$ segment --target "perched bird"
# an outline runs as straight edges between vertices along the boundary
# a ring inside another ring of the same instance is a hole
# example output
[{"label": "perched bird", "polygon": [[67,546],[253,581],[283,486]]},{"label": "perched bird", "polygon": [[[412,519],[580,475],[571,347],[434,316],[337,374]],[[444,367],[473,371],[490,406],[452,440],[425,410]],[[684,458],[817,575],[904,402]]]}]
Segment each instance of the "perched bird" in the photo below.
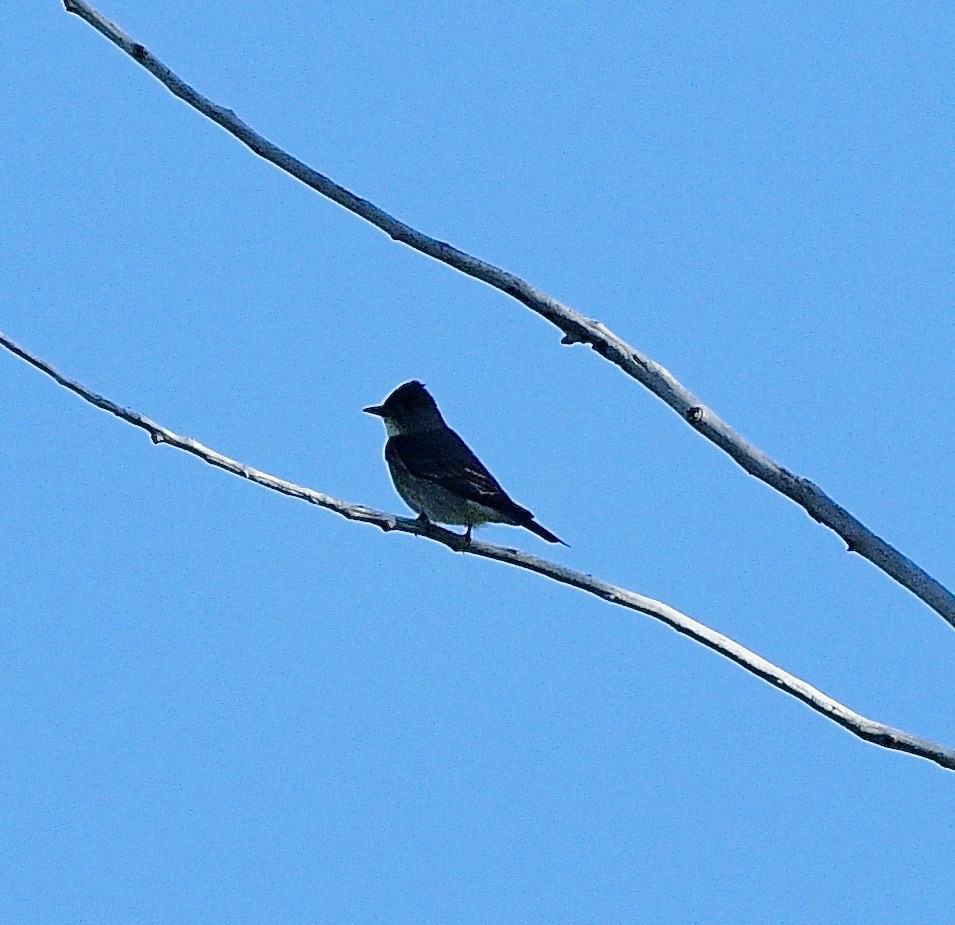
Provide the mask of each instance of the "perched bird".
[{"label": "perched bird", "polygon": [[524,527],[550,543],[568,545],[535,521],[533,513],[514,502],[454,430],[447,426],[433,398],[419,381],[410,381],[396,388],[382,404],[365,408],[365,412],[383,418],[388,435],[384,453],[397,493],[423,519],[437,523],[467,526],[465,537],[470,543],[472,527],[483,523],[494,522]]}]

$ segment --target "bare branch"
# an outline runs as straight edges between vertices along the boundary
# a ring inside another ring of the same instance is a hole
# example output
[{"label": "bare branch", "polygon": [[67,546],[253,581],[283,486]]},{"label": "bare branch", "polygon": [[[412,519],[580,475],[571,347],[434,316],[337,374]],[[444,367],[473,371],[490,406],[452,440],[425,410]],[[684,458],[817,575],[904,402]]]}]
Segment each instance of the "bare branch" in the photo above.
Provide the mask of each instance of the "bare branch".
[{"label": "bare branch", "polygon": [[563,584],[572,586],[616,605],[648,615],[736,663],[748,671],[796,698],[866,741],[928,759],[947,769],[955,770],[955,750],[863,717],[834,700],[804,681],[790,674],[725,636],[660,602],[512,548],[500,547],[474,540],[468,543],[462,535],[416,519],[402,518],[360,505],[351,504],[271,475],[227,457],[190,438],[181,437],[137,412],[123,407],[63,375],[50,365],[15,343],[0,332],[0,345],[86,401],[147,432],[155,444],[166,444],[194,455],[208,463],[270,489],[330,510],[351,520],[374,525],[387,532],[396,531],[425,537],[440,543],[455,551],[481,556],[534,572]]},{"label": "bare branch", "polygon": [[909,590],[955,627],[955,596],[929,574],[864,525],[813,482],[788,471],[759,450],[703,404],[664,368],[642,354],[600,323],[582,315],[514,275],[418,231],[312,169],[255,132],[228,109],[215,104],[190,87],[146,49],[81,0],[63,0],[66,10],[81,17],[145,68],[177,96],[236,137],[258,155],[387,233],[390,237],[512,296],[563,331],[562,344],[586,343],[668,404],[692,427],[732,457],[747,472],[802,506],[811,517],[833,530],[846,542],[847,550],[863,556]]}]

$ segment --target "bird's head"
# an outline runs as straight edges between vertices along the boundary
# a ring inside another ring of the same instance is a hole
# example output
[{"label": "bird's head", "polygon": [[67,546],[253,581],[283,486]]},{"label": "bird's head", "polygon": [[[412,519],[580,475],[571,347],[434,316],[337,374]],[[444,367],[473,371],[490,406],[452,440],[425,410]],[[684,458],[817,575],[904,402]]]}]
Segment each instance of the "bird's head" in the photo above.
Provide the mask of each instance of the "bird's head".
[{"label": "bird's head", "polygon": [[379,405],[363,408],[364,412],[381,417],[390,435],[401,434],[428,429],[443,425],[443,420],[434,400],[420,381],[412,380],[399,386]]}]

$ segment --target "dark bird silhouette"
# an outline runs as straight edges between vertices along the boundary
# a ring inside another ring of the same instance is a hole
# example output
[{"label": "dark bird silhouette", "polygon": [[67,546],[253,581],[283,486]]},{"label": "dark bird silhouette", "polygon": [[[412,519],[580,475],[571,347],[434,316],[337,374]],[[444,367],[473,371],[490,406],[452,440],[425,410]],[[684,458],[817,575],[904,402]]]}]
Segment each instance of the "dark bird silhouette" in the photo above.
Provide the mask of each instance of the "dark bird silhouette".
[{"label": "dark bird silhouette", "polygon": [[396,388],[381,405],[368,407],[364,411],[382,418],[389,436],[385,446],[385,458],[398,494],[422,518],[436,523],[466,526],[465,538],[470,541],[472,528],[483,523],[497,522],[526,528],[548,542],[568,545],[537,522],[530,511],[514,502],[456,432],[447,426],[433,398],[419,381],[410,381]]}]

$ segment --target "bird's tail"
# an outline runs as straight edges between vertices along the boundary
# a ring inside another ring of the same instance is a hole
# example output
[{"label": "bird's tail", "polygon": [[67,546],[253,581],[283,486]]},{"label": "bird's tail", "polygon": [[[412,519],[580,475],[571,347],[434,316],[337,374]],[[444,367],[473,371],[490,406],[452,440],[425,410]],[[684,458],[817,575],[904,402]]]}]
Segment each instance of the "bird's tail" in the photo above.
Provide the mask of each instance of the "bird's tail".
[{"label": "bird's tail", "polygon": [[531,518],[522,525],[549,543],[561,544],[569,548],[569,545]]}]

